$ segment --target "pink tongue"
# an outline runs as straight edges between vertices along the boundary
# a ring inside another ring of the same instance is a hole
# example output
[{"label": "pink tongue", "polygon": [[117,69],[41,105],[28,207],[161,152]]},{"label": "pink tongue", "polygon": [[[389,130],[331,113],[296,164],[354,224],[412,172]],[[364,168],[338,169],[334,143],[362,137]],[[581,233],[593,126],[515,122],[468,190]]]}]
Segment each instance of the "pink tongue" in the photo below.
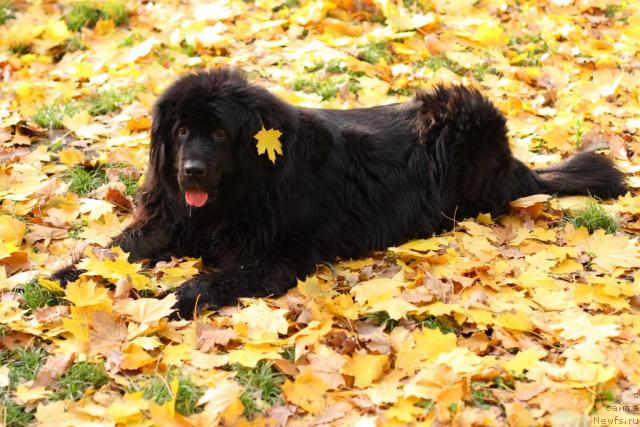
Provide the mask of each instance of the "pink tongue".
[{"label": "pink tongue", "polygon": [[188,205],[198,207],[202,207],[206,202],[208,198],[208,194],[206,192],[198,191],[187,191],[185,194],[185,200]]}]

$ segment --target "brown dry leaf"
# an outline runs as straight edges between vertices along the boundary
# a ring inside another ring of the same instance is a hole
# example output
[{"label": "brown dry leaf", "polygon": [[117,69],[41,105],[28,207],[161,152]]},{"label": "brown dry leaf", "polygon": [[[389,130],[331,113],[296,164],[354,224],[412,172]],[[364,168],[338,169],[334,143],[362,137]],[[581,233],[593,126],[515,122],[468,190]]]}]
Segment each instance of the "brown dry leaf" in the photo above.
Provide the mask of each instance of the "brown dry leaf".
[{"label": "brown dry leaf", "polygon": [[125,322],[117,317],[108,313],[101,311],[94,312],[89,335],[91,352],[93,354],[100,354],[107,357],[111,352],[119,352],[121,349],[127,337],[127,327]]}]

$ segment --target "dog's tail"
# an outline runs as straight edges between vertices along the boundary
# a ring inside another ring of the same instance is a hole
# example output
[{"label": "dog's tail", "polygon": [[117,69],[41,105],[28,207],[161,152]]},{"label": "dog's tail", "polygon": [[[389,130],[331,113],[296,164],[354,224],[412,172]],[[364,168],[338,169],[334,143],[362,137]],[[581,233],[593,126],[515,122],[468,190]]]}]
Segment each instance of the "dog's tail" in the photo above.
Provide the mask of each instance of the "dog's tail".
[{"label": "dog's tail", "polygon": [[548,168],[531,170],[519,161],[516,167],[516,174],[519,182],[518,197],[529,195],[539,192],[548,194],[567,195],[589,195],[602,199],[618,197],[625,194],[628,190],[623,173],[615,167],[611,159],[593,152],[583,152],[573,156],[563,163]]}]

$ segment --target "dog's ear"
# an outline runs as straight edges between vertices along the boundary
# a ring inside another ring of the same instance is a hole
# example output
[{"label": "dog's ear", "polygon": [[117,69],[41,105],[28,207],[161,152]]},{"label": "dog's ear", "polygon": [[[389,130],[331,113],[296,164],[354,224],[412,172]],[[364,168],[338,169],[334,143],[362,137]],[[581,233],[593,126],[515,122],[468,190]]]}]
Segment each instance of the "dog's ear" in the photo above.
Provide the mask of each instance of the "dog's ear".
[{"label": "dog's ear", "polygon": [[164,133],[166,133],[165,129],[164,118],[159,104],[154,107],[152,118],[150,149],[149,168],[156,176],[161,177],[166,166],[166,142]]}]

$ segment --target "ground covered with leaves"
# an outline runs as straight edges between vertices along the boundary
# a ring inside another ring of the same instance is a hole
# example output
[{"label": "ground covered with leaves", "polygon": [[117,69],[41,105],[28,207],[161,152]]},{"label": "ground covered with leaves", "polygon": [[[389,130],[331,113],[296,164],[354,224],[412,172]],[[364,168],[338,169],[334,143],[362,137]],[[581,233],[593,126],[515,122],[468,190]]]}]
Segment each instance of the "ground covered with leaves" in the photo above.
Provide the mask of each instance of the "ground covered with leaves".
[{"label": "ground covered with leaves", "polygon": [[[640,115],[640,4],[605,0],[498,1],[452,0],[219,1],[211,3],[117,1],[75,2],[0,0],[0,417],[9,426],[216,425],[543,425],[572,426],[636,420],[640,409],[640,247],[637,241],[640,228]],[[168,320],[175,297],[156,298],[199,272],[200,260],[177,259],[148,268],[127,262],[123,252],[100,249],[130,221],[135,192],[144,176],[149,140],[150,108],[158,94],[180,74],[223,64],[241,65],[253,79],[296,105],[348,108],[407,100],[415,90],[441,82],[461,82],[479,87],[508,117],[512,148],[519,158],[538,168],[582,149],[602,149],[627,173],[632,192],[612,202],[542,194],[515,201],[510,216],[457,218],[457,229],[447,234],[414,241],[367,258],[325,265],[281,299],[248,300],[190,322]],[[64,289],[45,277],[82,253],[85,275]]]}]

